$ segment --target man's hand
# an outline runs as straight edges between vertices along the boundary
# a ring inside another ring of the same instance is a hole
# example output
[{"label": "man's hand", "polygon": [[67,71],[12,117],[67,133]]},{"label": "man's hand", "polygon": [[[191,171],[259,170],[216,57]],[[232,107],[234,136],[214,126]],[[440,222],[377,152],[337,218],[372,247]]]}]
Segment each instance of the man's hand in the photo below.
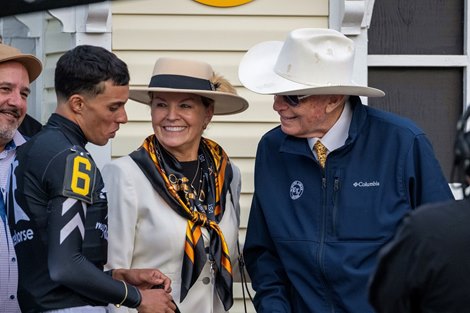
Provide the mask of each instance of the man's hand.
[{"label": "man's hand", "polygon": [[142,290],[151,288],[158,285],[161,285],[163,291],[169,294],[171,291],[171,280],[157,269],[115,269],[112,274],[113,278],[119,280],[123,280],[128,283],[137,287]]},{"label": "man's hand", "polygon": [[166,292],[162,289],[146,289],[141,291],[142,300],[140,305],[137,309],[139,313],[174,313],[176,309],[176,306],[172,300],[171,294]]}]

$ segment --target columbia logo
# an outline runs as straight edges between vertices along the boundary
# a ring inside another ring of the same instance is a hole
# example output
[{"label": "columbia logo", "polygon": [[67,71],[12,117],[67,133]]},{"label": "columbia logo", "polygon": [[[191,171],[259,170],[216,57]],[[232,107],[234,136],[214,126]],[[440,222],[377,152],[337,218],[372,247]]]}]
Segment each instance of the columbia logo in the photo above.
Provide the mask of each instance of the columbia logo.
[{"label": "columbia logo", "polygon": [[380,185],[381,184],[377,181],[372,181],[374,182],[354,182],[353,185],[355,187],[379,187]]}]

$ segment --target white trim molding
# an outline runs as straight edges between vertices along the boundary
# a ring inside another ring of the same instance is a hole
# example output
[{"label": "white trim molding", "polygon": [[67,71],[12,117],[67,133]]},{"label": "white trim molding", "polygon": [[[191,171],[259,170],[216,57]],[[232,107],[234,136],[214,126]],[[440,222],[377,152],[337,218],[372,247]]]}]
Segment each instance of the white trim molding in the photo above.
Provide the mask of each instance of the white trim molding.
[{"label": "white trim molding", "polygon": [[368,55],[368,65],[371,67],[465,67],[470,64],[469,55]]},{"label": "white trim molding", "polygon": [[348,0],[344,2],[343,20],[342,18],[341,32],[347,35],[360,35],[362,30],[362,22],[364,18],[365,14],[365,1],[357,0]]},{"label": "white trim molding", "polygon": [[[344,1],[340,1],[338,6],[338,1],[332,1],[332,7],[330,7],[330,12],[333,12],[333,8],[339,11],[339,24],[334,28],[336,28],[346,35],[360,35],[363,30],[369,27],[372,15],[374,3],[374,0],[345,0]],[[333,26],[337,23],[332,22],[329,26]]]},{"label": "white trim molding", "polygon": [[85,27],[85,32],[90,33],[106,33],[111,32],[111,15],[110,4],[107,2],[101,2],[99,3],[95,3],[91,5],[87,6],[86,10]]},{"label": "white trim molding", "polygon": [[73,33],[111,33],[111,9],[110,4],[107,0],[106,2],[94,3],[87,5],[73,7],[69,7],[50,10],[48,12],[62,23],[62,32]]}]

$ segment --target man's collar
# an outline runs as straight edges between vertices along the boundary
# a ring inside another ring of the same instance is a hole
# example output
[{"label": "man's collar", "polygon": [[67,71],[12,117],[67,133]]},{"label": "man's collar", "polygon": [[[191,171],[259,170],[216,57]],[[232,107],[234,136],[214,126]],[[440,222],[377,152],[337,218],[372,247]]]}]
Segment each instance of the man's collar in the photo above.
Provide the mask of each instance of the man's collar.
[{"label": "man's collar", "polygon": [[[351,105],[348,99],[345,104],[342,112],[339,118],[329,131],[321,139],[321,141],[328,151],[332,151],[344,145],[346,140],[348,136],[349,127],[352,119],[352,112]],[[313,146],[319,138],[308,138],[308,142],[311,149]]]},{"label": "man's collar", "polygon": [[26,142],[26,139],[17,131],[16,131],[11,141],[6,145],[4,150],[6,151],[15,149],[19,146]]}]

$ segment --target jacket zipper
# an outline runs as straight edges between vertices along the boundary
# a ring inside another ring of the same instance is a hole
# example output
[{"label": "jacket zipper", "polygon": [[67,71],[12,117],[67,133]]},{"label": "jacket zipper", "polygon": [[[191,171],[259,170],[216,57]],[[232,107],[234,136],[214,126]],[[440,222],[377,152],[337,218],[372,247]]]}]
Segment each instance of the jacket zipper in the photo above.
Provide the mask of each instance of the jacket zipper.
[{"label": "jacket zipper", "polygon": [[333,230],[333,234],[336,238],[337,234],[337,230],[336,228],[337,222],[336,224],[337,206],[338,205],[337,203],[339,191],[339,177],[335,177],[334,179],[333,192],[333,203],[332,220],[333,226],[332,224]]},{"label": "jacket zipper", "polygon": [[[325,286],[328,293],[331,296],[330,289],[323,265],[323,251],[326,233],[327,207],[326,203],[327,193],[327,181],[323,170],[322,177],[323,204],[322,207],[322,226],[321,231],[320,246],[318,254],[318,262],[322,274],[323,282]],[[330,301],[332,297],[327,297],[330,299],[325,299],[330,305],[331,310],[330,311],[331,313],[335,313],[335,309],[333,303]]]}]

